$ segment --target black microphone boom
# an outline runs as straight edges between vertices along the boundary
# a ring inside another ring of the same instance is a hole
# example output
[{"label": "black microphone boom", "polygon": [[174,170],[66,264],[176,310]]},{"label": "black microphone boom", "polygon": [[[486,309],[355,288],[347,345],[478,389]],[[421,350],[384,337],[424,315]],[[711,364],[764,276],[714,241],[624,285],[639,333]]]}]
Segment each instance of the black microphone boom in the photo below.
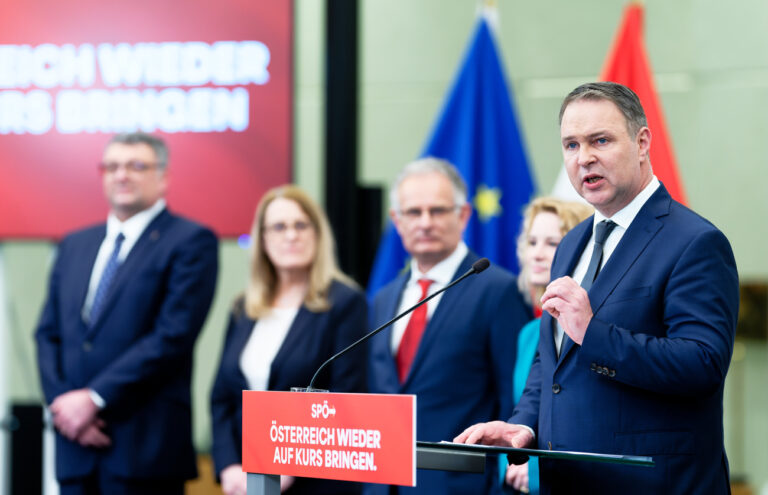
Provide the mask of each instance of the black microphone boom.
[{"label": "black microphone boom", "polygon": [[430,295],[403,312],[364,336],[344,349],[340,351],[324,362],[317,370],[313,376],[307,389],[308,392],[315,391],[313,385],[320,372],[328,365],[335,360],[369,339],[384,329],[404,316],[410,313],[418,307],[457,284],[469,276],[483,271],[489,267],[491,262],[486,258],[481,258],[473,263],[472,267],[461,276],[443,288]]}]

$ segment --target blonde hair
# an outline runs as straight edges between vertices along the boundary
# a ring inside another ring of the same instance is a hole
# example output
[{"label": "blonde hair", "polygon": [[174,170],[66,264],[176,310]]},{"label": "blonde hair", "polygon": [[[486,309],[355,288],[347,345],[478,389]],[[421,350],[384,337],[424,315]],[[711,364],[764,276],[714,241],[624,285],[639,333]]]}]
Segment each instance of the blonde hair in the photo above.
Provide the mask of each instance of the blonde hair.
[{"label": "blonde hair", "polygon": [[520,268],[520,272],[518,276],[518,286],[525,299],[530,303],[537,303],[544,291],[544,287],[537,288],[533,291],[528,282],[528,269],[525,262],[525,254],[527,247],[527,240],[534,218],[542,212],[554,213],[560,219],[560,232],[563,236],[574,227],[594,213],[593,207],[584,203],[573,201],[566,201],[551,197],[540,197],[533,200],[526,208],[524,213],[522,230],[517,240],[517,256]]},{"label": "blonde hair", "polygon": [[251,231],[250,275],[245,294],[245,311],[249,318],[256,319],[270,312],[277,290],[278,281],[276,271],[265,250],[263,241],[265,212],[269,204],[278,197],[294,201],[309,218],[316,236],[316,245],[315,256],[309,268],[309,286],[303,304],[312,312],[323,312],[329,309],[328,291],[332,282],[336,280],[355,287],[355,282],[340,270],[335,256],[335,242],[329,222],[322,208],[301,189],[293,185],[283,185],[267,191],[257,206]]}]

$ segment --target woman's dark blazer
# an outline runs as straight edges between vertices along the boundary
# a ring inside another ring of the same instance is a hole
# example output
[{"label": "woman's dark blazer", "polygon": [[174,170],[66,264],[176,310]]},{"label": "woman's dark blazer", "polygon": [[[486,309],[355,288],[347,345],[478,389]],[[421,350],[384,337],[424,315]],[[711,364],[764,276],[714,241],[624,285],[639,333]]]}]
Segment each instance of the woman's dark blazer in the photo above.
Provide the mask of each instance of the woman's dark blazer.
[{"label": "woman's dark blazer", "polygon": [[[335,280],[329,290],[330,310],[323,312],[313,312],[301,306],[271,366],[268,390],[285,391],[293,387],[306,387],[319,366],[330,357],[364,335],[366,330],[367,304],[362,292]],[[245,314],[243,299],[236,302],[231,312],[219,367],[211,396],[213,439],[212,453],[217,475],[227,466],[241,463],[242,443],[242,390],[248,389],[247,381],[240,368],[240,356],[256,323]],[[366,351],[363,345],[335,361],[319,376],[314,386],[334,392],[365,392]],[[359,485],[299,477],[287,493],[360,493]]]}]

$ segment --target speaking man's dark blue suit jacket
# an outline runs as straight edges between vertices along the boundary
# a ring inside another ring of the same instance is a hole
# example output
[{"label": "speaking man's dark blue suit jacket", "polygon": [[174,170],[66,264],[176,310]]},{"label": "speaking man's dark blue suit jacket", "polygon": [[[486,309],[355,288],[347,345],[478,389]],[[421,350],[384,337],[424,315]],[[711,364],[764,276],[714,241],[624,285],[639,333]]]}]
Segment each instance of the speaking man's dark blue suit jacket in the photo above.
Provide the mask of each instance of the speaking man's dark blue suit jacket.
[{"label": "speaking man's dark blue suit jacket", "polygon": [[164,210],[149,224],[116,273],[101,315],[89,326],[84,323],[81,314],[96,256],[106,232],[104,224],[71,234],[60,243],[50,279],[49,293],[37,330],[38,362],[45,399],[49,404],[63,392],[86,387],[95,390],[107,403],[101,413],[113,445],[105,450],[84,448],[56,433],[56,473],[61,480],[83,477],[99,469],[118,477],[137,478],[189,479],[196,476],[196,463],[192,440],[190,387],[193,346],[206,317],[214,293],[218,264],[217,239],[211,231]]},{"label": "speaking man's dark blue suit jacket", "polygon": [[[368,378],[370,392],[412,394],[417,395],[417,439],[425,441],[451,440],[467,427],[475,423],[508,417],[513,405],[512,386],[516,339],[519,330],[532,316],[520,297],[514,276],[493,264],[486,271],[472,276],[445,292],[426,327],[410,372],[403,385],[399,381],[391,348],[391,326],[371,339]],[[400,493],[448,494],[487,493],[494,490],[497,483],[489,469],[487,475],[418,470],[416,489],[400,488]],[[377,326],[395,316],[399,306],[401,295],[411,273],[405,273],[383,288],[375,297],[371,326]],[[466,272],[479,257],[470,252],[458,267],[456,277]],[[368,485],[365,492],[371,494],[388,494],[388,487],[381,485]]]},{"label": "speaking man's dark blue suit jacket", "polygon": [[[656,466],[652,468],[622,466],[611,464],[541,460],[541,493],[646,494],[729,493],[729,474],[723,439],[723,389],[732,351],[739,299],[737,271],[730,246],[724,235],[707,221],[673,200],[661,185],[641,209],[598,276],[588,295],[594,312],[581,347],[567,338],[560,356],[556,356],[553,335],[553,319],[546,312],[542,319],[538,352],[522,398],[509,422],[528,425],[536,429],[539,448],[653,456]],[[552,279],[571,274],[592,233],[592,218],[573,229],[561,242],[552,265]]]},{"label": "speaking man's dark blue suit jacket", "polygon": [[[285,339],[271,365],[268,390],[286,391],[293,387],[306,387],[321,364],[329,358],[363,336],[366,329],[367,304],[363,293],[340,282],[333,282],[329,290],[330,310],[323,312],[313,312],[302,306],[299,310]],[[242,391],[250,388],[240,366],[240,358],[256,322],[247,317],[241,299],[235,305],[230,317],[220,364],[211,395],[211,405],[213,428],[213,444],[212,451],[217,475],[229,465],[242,463]],[[365,347],[361,346],[336,360],[318,376],[315,387],[336,392],[365,392]],[[317,479],[298,478],[287,494],[335,494],[360,493],[359,484]]]}]

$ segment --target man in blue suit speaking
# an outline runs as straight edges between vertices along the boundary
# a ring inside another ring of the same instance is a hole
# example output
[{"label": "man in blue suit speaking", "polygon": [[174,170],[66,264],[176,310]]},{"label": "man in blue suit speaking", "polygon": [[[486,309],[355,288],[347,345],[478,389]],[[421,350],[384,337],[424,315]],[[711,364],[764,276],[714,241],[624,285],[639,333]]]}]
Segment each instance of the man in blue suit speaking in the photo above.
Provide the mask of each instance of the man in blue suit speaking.
[{"label": "man in blue suit speaking", "polygon": [[163,141],[153,136],[139,133],[116,135],[105,148],[101,169],[104,192],[111,209],[106,223],[70,234],[60,242],[50,279],[49,292],[36,333],[39,371],[46,401],[50,406],[56,433],[56,472],[62,495],[131,494],[183,494],[185,480],[196,476],[196,463],[192,440],[190,387],[193,346],[212,302],[218,267],[217,239],[210,230],[168,212],[165,203],[168,151]]},{"label": "man in blue suit speaking", "polygon": [[538,447],[545,449],[654,456],[655,468],[581,462],[541,460],[540,469],[542,493],[643,494],[729,493],[729,473],[723,438],[723,388],[732,353],[739,299],[737,270],[730,246],[724,235],[709,222],[673,200],[653,174],[649,157],[651,136],[639,98],[627,87],[608,82],[581,85],[568,95],[561,106],[561,141],[566,169],[574,188],[598,211],[566,235],[559,246],[552,267],[552,281],[542,298],[544,314],[541,320],[538,351],[522,399],[508,423],[495,422],[472,426],[455,439],[459,442]]},{"label": "man in blue suit speaking", "polygon": [[[438,441],[452,439],[467,422],[482,421],[508,417],[512,407],[512,380],[517,332],[531,317],[518,292],[515,277],[500,268],[492,266],[481,274],[473,276],[424,305],[371,339],[368,378],[370,392],[415,394],[417,398],[417,439],[429,441]],[[374,299],[371,325],[378,326],[466,272],[478,258],[461,240],[471,212],[465,183],[451,164],[434,158],[426,158],[407,165],[392,187],[390,215],[406,249],[412,257],[409,270],[381,289]],[[392,488],[402,493],[447,494],[485,493],[496,489],[493,475],[466,474],[420,470],[417,474],[417,488]],[[368,494],[390,494],[388,486],[373,485],[366,488]]]}]

